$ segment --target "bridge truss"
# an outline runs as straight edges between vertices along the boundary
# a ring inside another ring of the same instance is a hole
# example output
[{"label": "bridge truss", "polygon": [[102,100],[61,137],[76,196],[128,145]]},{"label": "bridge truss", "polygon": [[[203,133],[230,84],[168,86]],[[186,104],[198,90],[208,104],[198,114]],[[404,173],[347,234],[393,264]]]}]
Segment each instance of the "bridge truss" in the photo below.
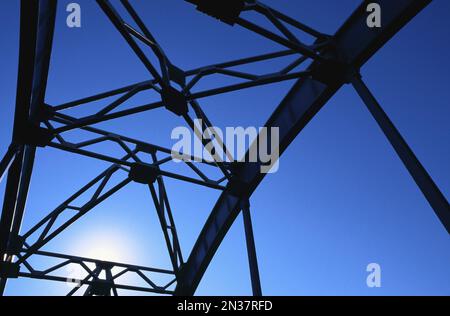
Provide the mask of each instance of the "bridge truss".
[{"label": "bridge truss", "polygon": [[[362,80],[359,70],[384,44],[432,1],[428,0],[377,1],[383,9],[383,26],[379,29],[369,29],[366,23],[366,2],[362,3],[334,35],[324,34],[286,15],[255,0],[227,0],[221,1],[189,0],[198,10],[235,27],[240,27],[279,44],[283,49],[273,53],[220,63],[186,71],[173,64],[137,12],[128,0],[121,0],[120,4],[132,19],[131,24],[124,20],[116,6],[107,0],[97,0],[98,5],[150,74],[153,79],[60,105],[48,105],[45,100],[57,5],[57,0],[21,0],[20,62],[12,142],[0,165],[0,178],[5,175],[6,187],[0,224],[0,293],[3,294],[8,278],[29,278],[62,282],[67,282],[69,276],[54,275],[67,265],[77,265],[87,273],[83,280],[72,280],[84,286],[84,295],[117,295],[120,289],[171,295],[193,295],[216,251],[238,215],[243,212],[252,285],[254,295],[262,295],[251,222],[249,199],[265,176],[260,172],[261,162],[233,164],[216,160],[212,163],[203,163],[218,169],[221,175],[220,179],[210,179],[202,170],[202,165],[185,162],[199,177],[192,177],[164,170],[164,164],[172,159],[172,151],[164,147],[96,128],[96,124],[162,108],[182,118],[188,127],[194,129],[194,119],[202,119],[202,132],[213,126],[200,105],[201,100],[212,96],[288,80],[296,80],[295,85],[267,121],[266,126],[280,128],[280,153],[282,154],[308,123],[344,84],[351,84],[364,102],[446,229],[450,233],[450,209],[447,201]],[[164,269],[91,259],[44,251],[43,247],[83,216],[131,182],[136,182],[147,186],[154,203],[170,257],[171,269]],[[111,165],[52,211],[27,232],[21,232],[21,226],[33,168],[36,148],[51,147],[74,154],[105,161]],[[190,254],[185,258],[182,253],[171,209],[169,196],[164,183],[164,178],[170,178],[221,192]],[[253,63],[273,60],[285,56],[295,56],[295,61],[277,72],[257,75],[234,69]],[[63,111],[110,97],[118,98],[95,114],[78,118],[67,115]],[[197,92],[191,92],[198,82],[218,74],[242,80],[235,84]],[[120,106],[135,95],[152,90],[161,97],[153,103],[121,110]],[[123,149],[123,156],[118,158],[86,149],[90,144],[113,143]],[[35,256],[61,260],[58,264],[49,266],[46,270],[37,270],[29,261]],[[63,134],[70,131],[83,131],[92,134],[91,140],[78,143],[69,142]],[[147,286],[122,285],[117,280],[125,274],[136,274]],[[259,25],[246,17],[249,11],[262,16],[273,24],[276,32]],[[106,188],[112,176],[119,173],[126,175],[122,181],[108,190]],[[157,66],[151,62],[143,50],[142,45],[151,50],[158,60]],[[292,32],[291,27],[313,39],[305,44]],[[83,205],[76,205],[73,201],[91,191],[95,191]],[[159,285],[147,273],[164,275],[168,281]],[[66,211],[72,211],[73,216],[60,224],[57,220]],[[76,287],[67,295],[74,295],[80,288]],[[257,141],[272,141],[259,136]]]}]

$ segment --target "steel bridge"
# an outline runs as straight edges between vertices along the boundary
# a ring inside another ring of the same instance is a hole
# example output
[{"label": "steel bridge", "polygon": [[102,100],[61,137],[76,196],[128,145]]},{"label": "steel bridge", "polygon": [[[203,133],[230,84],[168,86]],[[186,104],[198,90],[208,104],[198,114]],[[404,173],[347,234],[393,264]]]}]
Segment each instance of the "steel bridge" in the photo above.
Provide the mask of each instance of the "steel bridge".
[{"label": "steel bridge", "polygon": [[[378,30],[367,27],[367,1],[362,3],[335,34],[324,34],[256,0],[188,0],[192,8],[218,19],[217,23],[225,23],[245,29],[280,45],[283,49],[273,53],[220,63],[186,71],[173,64],[132,5],[126,0],[119,1],[133,21],[126,22],[115,5],[107,0],[97,0],[98,5],[151,75],[153,79],[60,105],[46,104],[46,89],[50,63],[57,5],[57,0],[21,0],[20,58],[13,135],[10,147],[0,163],[0,177],[5,176],[6,186],[0,224],[0,294],[4,292],[8,278],[29,278],[67,283],[67,276],[56,274],[69,264],[78,265],[86,271],[86,278],[77,281],[83,286],[85,295],[117,295],[120,289],[172,295],[194,295],[198,285],[222,241],[241,211],[243,215],[253,293],[256,297],[262,295],[250,213],[250,198],[265,176],[260,170],[262,163],[229,163],[217,160],[209,164],[221,173],[220,179],[210,179],[202,170],[203,165],[185,162],[199,177],[192,177],[164,170],[164,164],[172,159],[172,150],[94,127],[95,124],[162,108],[182,118],[188,127],[194,129],[194,119],[203,119],[203,132],[214,125],[203,112],[200,100],[212,96],[288,80],[296,80],[291,90],[267,120],[266,126],[280,128],[280,155],[284,152],[310,121],[343,85],[350,84],[354,87],[447,231],[450,232],[450,211],[448,202],[363,81],[359,69],[389,40],[431,2],[431,0],[379,0],[383,15],[383,24]],[[44,246],[98,205],[131,182],[137,182],[149,188],[168,249],[172,266],[168,270],[99,260],[43,251]],[[105,161],[111,165],[52,211],[27,232],[20,231],[34,164],[36,149],[50,147],[71,153]],[[183,257],[164,181],[165,177],[175,179],[221,192],[188,257]],[[253,63],[273,60],[285,56],[295,56],[295,62],[276,72],[263,75],[255,75],[233,69]],[[192,89],[200,80],[218,74],[240,79],[240,83],[192,93]],[[65,110],[111,97],[118,98],[95,114],[77,118],[64,114]],[[153,103],[122,110],[120,106],[135,95],[148,90],[154,90],[161,97]],[[123,157],[118,158],[87,150],[87,146],[101,143],[115,143],[123,150]],[[59,264],[49,266],[45,271],[34,268],[29,259],[38,256],[61,260]],[[83,131],[91,134],[93,139],[80,143],[70,143],[63,134],[69,131]],[[125,274],[137,274],[147,286],[121,285],[118,279]],[[272,23],[277,32],[268,29],[245,17],[250,10]],[[112,176],[119,171],[126,172],[127,177],[107,191],[107,185]],[[148,272],[169,276],[170,281],[159,285],[148,276]],[[74,201],[92,189],[94,193],[84,205],[75,205]],[[289,28],[293,28],[314,39],[309,43],[303,43]],[[74,212],[72,217],[56,226],[58,216],[69,210]],[[152,63],[142,49],[142,45],[151,50],[159,64]],[[272,142],[260,135],[256,141]],[[72,295],[79,291],[77,287],[67,294]],[[143,160],[138,154],[144,154],[148,161]],[[34,241],[29,241],[38,233]]]}]

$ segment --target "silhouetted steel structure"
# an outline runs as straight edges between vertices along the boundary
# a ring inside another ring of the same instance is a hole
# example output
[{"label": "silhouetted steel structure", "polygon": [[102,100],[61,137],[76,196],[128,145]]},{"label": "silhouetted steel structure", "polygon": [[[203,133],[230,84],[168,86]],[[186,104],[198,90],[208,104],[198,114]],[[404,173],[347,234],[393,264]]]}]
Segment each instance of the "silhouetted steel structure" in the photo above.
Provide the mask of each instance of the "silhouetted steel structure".
[{"label": "silhouetted steel structure", "polygon": [[[46,104],[45,99],[57,4],[57,0],[21,0],[20,60],[16,108],[12,143],[0,166],[0,177],[8,173],[0,227],[0,261],[1,293],[3,293],[8,278],[30,278],[67,282],[67,276],[55,276],[54,272],[70,264],[77,264],[87,271],[86,278],[78,282],[86,286],[85,295],[117,295],[117,289],[133,290],[163,294],[193,295],[216,251],[239,213],[243,210],[253,292],[262,295],[251,223],[249,198],[265,176],[260,171],[261,163],[214,163],[223,176],[217,180],[210,179],[201,170],[201,165],[185,162],[199,177],[195,178],[163,170],[164,164],[172,159],[171,150],[152,144],[92,127],[94,124],[164,107],[175,115],[182,117],[190,128],[194,126],[193,117],[203,120],[205,130],[213,125],[202,110],[199,100],[211,96],[287,80],[297,80],[292,89],[268,120],[266,127],[280,127],[280,153],[282,153],[315,115],[344,84],[352,83],[445,227],[450,233],[450,215],[449,204],[360,78],[359,69],[394,35],[431,1],[427,0],[377,1],[383,9],[383,23],[381,29],[370,29],[367,25],[366,3],[362,3],[338,31],[333,35],[324,34],[257,1],[245,0],[189,0],[201,11],[229,24],[242,27],[281,45],[284,49],[274,53],[242,59],[185,71],[172,64],[130,3],[126,0],[119,1],[139,28],[127,24],[109,0],[96,1],[154,79],[56,106]],[[42,251],[42,247],[96,206],[132,181],[147,185],[155,205],[170,256],[172,268],[167,270],[90,259]],[[111,166],[52,211],[29,231],[22,233],[20,229],[31,176],[36,148],[46,146],[110,162]],[[187,260],[183,258],[164,182],[166,177],[222,191],[207,220]],[[238,66],[279,58],[287,55],[297,56],[296,61],[275,73],[258,75],[232,70]],[[191,89],[202,79],[215,73],[242,79],[241,83],[193,93]],[[65,110],[114,96],[118,99],[96,113],[87,117],[77,118],[64,114]],[[154,90],[161,96],[158,102],[122,110],[116,109],[136,94],[148,90]],[[116,143],[124,150],[123,157],[117,158],[86,150],[87,146],[105,142]],[[32,255],[62,260],[60,264],[51,266],[45,271],[35,270],[28,260]],[[246,11],[254,11],[268,19],[280,33],[275,33],[244,18]],[[92,133],[92,140],[76,144],[66,141],[63,134],[74,129]],[[136,274],[148,285],[143,287],[118,284],[117,279],[128,272]],[[163,274],[171,278],[169,282],[160,286],[150,279],[146,272]],[[109,189],[105,189],[112,175],[120,172],[126,172],[125,180]],[[152,64],[142,49],[142,44],[149,46],[159,61],[158,67]],[[313,39],[311,44],[303,43],[289,28],[295,28]],[[74,201],[91,189],[95,191],[84,205],[74,205]],[[58,217],[67,210],[73,211],[73,217],[56,226]],[[35,242],[29,243],[29,237],[40,232]],[[150,161],[143,161],[137,153],[144,153]],[[75,288],[68,295],[75,294],[79,289]]]}]

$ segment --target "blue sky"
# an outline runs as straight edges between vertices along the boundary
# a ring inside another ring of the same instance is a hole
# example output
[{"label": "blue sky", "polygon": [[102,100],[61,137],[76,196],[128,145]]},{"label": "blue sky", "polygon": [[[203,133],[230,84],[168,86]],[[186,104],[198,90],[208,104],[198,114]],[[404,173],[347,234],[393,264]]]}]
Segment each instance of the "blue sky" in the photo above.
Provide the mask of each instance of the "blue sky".
[{"label": "blue sky", "polygon": [[[279,171],[267,177],[252,197],[252,213],[263,291],[266,295],[450,295],[450,238],[355,92],[347,85],[339,92],[292,144],[281,159]],[[450,107],[448,44],[445,39],[450,37],[449,2],[440,0],[434,2],[379,52],[362,70],[365,80],[447,198],[450,192]],[[46,102],[55,105],[114,88],[149,79],[148,73],[92,0],[78,0],[82,8],[82,29],[68,29],[65,24],[67,1],[59,1],[57,24]],[[44,249],[78,255],[97,256],[144,265],[169,268],[169,262],[161,232],[148,190],[136,184],[132,184],[95,209],[48,245]],[[174,64],[184,69],[274,51],[280,47],[237,26],[233,28],[196,12],[192,6],[180,0],[133,1],[150,29]],[[102,171],[108,165],[103,162],[71,155],[52,149],[43,149],[38,153],[23,225],[23,232],[31,227],[78,188]],[[262,126],[291,86],[292,81],[214,97],[201,101],[202,107],[216,126]],[[242,221],[239,217],[222,244],[198,288],[198,295],[250,295],[251,291]],[[0,152],[5,153],[11,137],[17,72],[19,1],[7,0],[0,12],[0,36],[3,44],[0,53]],[[184,256],[187,257],[219,193],[167,179],[167,185]],[[264,1],[323,32],[332,34],[361,2],[356,0],[280,1]],[[184,122],[164,110],[157,110],[113,122],[101,123],[99,127],[171,147],[170,130]],[[21,279],[9,281],[6,294],[61,294],[68,291],[67,285]],[[374,289],[366,287],[366,266],[374,261],[382,267],[382,288]],[[153,95],[144,94],[133,99],[125,106],[149,103]],[[230,82],[220,77],[201,84],[200,89]],[[69,114],[80,116],[90,113],[94,103]],[[253,65],[255,73],[281,64]],[[117,148],[104,147],[107,151],[119,156]],[[44,266],[46,262],[36,257],[35,264]]]}]

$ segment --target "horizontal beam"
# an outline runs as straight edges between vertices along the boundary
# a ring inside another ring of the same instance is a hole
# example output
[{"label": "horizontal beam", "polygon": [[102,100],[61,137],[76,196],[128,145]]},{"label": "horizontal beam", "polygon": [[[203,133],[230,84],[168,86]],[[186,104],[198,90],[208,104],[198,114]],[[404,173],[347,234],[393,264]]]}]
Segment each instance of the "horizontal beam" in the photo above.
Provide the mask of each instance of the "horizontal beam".
[{"label": "horizontal beam", "polygon": [[254,32],[267,38],[290,49],[294,50],[301,54],[314,60],[323,60],[320,54],[319,54],[309,47],[303,44],[289,40],[263,28],[249,21],[242,18],[238,18],[237,23],[238,24],[243,27]]},{"label": "horizontal beam", "polygon": [[[190,70],[183,73],[187,76],[195,76],[207,69],[216,68],[224,69],[268,60],[298,54],[292,50],[282,50],[282,51],[249,57],[231,61],[214,64]],[[156,80],[151,81],[145,81],[126,86],[101,93],[55,106],[52,109],[57,112],[70,109],[82,105],[128,92],[140,86],[149,85],[155,88]]]},{"label": "horizontal beam", "polygon": [[[218,88],[215,88],[193,93],[186,96],[186,101],[190,102],[199,99],[222,94],[228,93],[250,88],[296,79],[311,75],[310,72],[306,71],[297,72],[288,74],[277,74],[261,78],[255,80],[226,86]],[[103,122],[109,121],[115,119],[153,110],[158,109],[165,106],[164,102],[160,101],[155,102],[103,115],[94,115],[79,119],[69,125],[63,126],[55,129],[54,133],[62,133]]]},{"label": "horizontal beam", "polygon": [[[140,292],[144,292],[160,294],[167,295],[172,295],[175,293],[172,291],[166,290],[141,287],[126,285],[118,284],[114,284],[114,287],[118,289],[134,291]],[[19,275],[20,278],[26,278],[44,280],[50,281],[54,281],[66,283],[68,282],[68,278],[66,277],[55,276],[35,274],[31,273],[20,272]],[[85,285],[94,285],[98,283],[96,281],[80,280],[73,280],[73,283],[81,282],[78,284]]]},{"label": "horizontal beam", "polygon": [[[92,158],[119,165],[126,167],[132,167],[133,163],[122,159],[112,157],[86,150],[74,148],[70,146],[65,145],[51,142],[48,146],[57,149],[71,153]],[[215,181],[205,181],[175,173],[159,169],[157,173],[162,176],[202,186],[217,190],[225,190],[225,187],[219,184]],[[154,166],[149,164],[145,164],[149,166]],[[174,158],[170,158],[171,161]],[[139,151],[135,152],[138,153]]]},{"label": "horizontal beam", "polygon": [[[102,260],[95,259],[76,256],[45,251],[35,251],[34,255],[54,258],[61,259],[69,260],[75,263],[80,262],[100,264],[100,265],[116,267],[123,268],[127,268],[131,270],[140,270],[144,271],[164,274],[173,275],[176,273],[170,270],[155,268],[129,264]],[[26,248],[24,251],[26,252]]]},{"label": "horizontal beam", "polygon": [[218,63],[190,70],[185,72],[185,76],[191,76],[196,75],[206,69],[215,68],[219,68],[223,69],[228,68],[244,65],[269,60],[298,54],[292,50],[282,50],[282,51],[249,57],[236,60],[227,62]]}]

